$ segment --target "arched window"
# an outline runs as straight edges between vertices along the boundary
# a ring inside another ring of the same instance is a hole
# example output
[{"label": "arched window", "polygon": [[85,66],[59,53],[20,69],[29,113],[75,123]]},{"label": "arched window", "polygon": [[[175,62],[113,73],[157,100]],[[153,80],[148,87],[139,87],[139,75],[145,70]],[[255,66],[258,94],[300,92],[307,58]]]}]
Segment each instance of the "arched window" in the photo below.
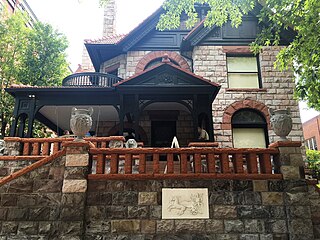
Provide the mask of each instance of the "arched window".
[{"label": "arched window", "polygon": [[[156,58],[152,60],[145,66],[144,70],[145,70],[156,65],[161,63],[162,61],[162,57],[158,57],[160,58]],[[171,63],[176,64],[174,65],[179,66],[179,64],[175,61],[173,59],[169,58]]]},{"label": "arched window", "polygon": [[232,118],[233,144],[235,148],[265,148],[269,145],[267,129],[267,124],[266,120],[262,114],[257,111],[250,109],[242,109],[236,112],[235,112]]}]

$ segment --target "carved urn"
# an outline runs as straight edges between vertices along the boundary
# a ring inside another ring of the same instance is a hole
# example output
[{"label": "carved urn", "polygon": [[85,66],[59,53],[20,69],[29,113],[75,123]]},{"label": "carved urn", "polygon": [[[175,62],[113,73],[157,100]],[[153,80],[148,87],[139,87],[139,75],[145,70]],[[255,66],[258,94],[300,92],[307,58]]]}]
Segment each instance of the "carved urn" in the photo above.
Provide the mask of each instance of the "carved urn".
[{"label": "carved urn", "polygon": [[91,128],[92,124],[92,120],[91,116],[93,112],[93,108],[91,107],[88,109],[78,109],[74,107],[73,107],[71,112],[70,127],[74,135],[75,133],[76,137],[75,141],[83,141],[83,138],[85,135]]},{"label": "carved urn", "polygon": [[285,110],[274,110],[270,109],[271,118],[270,119],[271,125],[276,135],[280,137],[280,141],[289,141],[287,138],[288,135],[292,129],[292,119],[290,115],[290,110],[289,108]]}]

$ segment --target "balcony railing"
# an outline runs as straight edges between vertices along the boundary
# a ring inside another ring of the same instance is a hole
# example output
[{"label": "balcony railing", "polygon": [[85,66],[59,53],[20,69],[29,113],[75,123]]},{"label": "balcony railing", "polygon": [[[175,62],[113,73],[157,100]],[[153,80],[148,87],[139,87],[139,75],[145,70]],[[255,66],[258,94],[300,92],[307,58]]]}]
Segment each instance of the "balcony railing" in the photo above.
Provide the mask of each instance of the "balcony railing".
[{"label": "balcony railing", "polygon": [[102,73],[90,72],[87,72],[83,73],[78,73],[70,75],[65,78],[62,83],[63,86],[68,86],[87,87],[111,87],[116,83],[122,80],[122,78],[120,78],[111,74]]},{"label": "balcony railing", "polygon": [[[132,148],[108,148],[110,141],[123,142],[126,140],[121,136],[111,136],[109,137],[99,137],[85,138],[89,143],[90,168],[91,174],[87,175],[89,179],[119,179],[132,179],[136,180],[143,179],[237,179],[281,179],[279,156],[279,150],[275,148],[257,149],[237,148],[197,147],[173,148],[148,148],[144,147]],[[73,138],[5,138],[5,142],[10,142],[17,143],[20,150],[20,156],[1,156],[0,161],[17,161],[17,163],[30,162],[36,162],[45,159],[58,153],[64,150],[65,143],[74,140]]]},{"label": "balcony railing", "polygon": [[137,148],[133,149],[119,148],[91,148],[89,151],[92,163],[92,174],[89,175],[89,179],[145,179],[188,178],[192,179],[199,178],[211,178],[215,179],[219,178],[230,179],[281,179],[279,159],[279,151],[276,149],[249,149],[243,148],[239,149],[227,148],[216,148],[200,147],[198,148]]}]

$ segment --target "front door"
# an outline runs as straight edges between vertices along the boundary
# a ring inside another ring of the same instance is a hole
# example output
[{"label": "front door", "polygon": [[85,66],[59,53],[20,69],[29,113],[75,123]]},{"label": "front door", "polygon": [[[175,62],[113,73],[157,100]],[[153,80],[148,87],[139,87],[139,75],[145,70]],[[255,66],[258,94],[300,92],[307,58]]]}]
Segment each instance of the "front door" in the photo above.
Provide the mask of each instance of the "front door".
[{"label": "front door", "polygon": [[152,147],[171,147],[171,144],[174,136],[176,136],[176,121],[152,121],[151,124],[151,141]]}]

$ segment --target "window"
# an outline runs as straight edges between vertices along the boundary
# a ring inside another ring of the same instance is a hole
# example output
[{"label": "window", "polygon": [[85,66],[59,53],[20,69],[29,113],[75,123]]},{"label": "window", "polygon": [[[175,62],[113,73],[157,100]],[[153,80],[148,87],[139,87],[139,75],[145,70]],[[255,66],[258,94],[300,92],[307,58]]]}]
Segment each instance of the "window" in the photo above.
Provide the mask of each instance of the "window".
[{"label": "window", "polygon": [[309,148],[307,149],[314,150],[318,150],[317,145],[317,143],[315,137],[313,137],[306,140],[306,146]]},{"label": "window", "polygon": [[229,88],[261,88],[260,74],[259,69],[258,58],[254,56],[249,55],[245,55],[239,56],[232,55],[227,57],[228,79]]},{"label": "window", "polygon": [[112,65],[105,68],[104,72],[109,73],[107,74],[111,74],[115,76],[118,76],[119,74],[120,63],[118,63],[113,65]]},{"label": "window", "polygon": [[[161,63],[162,61],[162,57],[158,58],[152,60],[145,66],[144,70],[145,70]],[[169,58],[170,62],[176,65],[177,66],[179,66],[179,64],[175,61],[173,59]]]},{"label": "window", "polygon": [[243,109],[238,111],[232,116],[232,122],[233,144],[235,148],[266,148],[268,144],[267,129],[267,124],[265,118],[258,112],[254,110],[250,109]]}]

